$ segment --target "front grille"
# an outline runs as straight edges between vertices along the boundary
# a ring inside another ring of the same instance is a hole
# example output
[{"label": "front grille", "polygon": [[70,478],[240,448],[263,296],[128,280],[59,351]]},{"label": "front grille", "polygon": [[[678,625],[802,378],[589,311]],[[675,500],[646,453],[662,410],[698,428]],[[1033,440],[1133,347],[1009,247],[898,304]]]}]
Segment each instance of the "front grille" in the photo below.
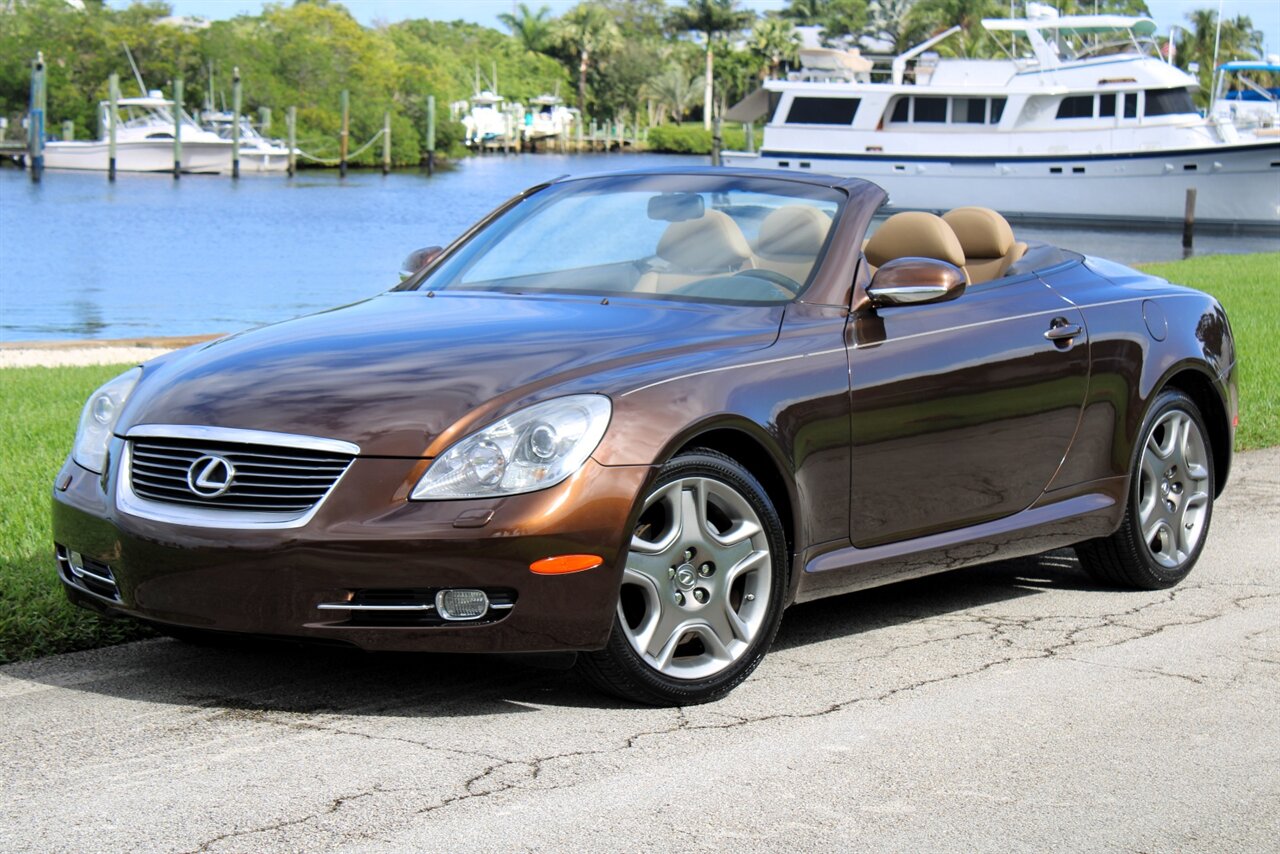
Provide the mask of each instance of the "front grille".
[{"label": "front grille", "polygon": [[[314,507],[330,490],[352,461],[352,455],[329,451],[196,439],[142,437],[130,440],[130,479],[133,492],[139,497],[154,501],[207,508],[285,514],[303,513]],[[200,475],[210,464],[206,458],[213,458],[229,464],[228,470],[215,463],[212,473],[213,486],[201,486]]]}]

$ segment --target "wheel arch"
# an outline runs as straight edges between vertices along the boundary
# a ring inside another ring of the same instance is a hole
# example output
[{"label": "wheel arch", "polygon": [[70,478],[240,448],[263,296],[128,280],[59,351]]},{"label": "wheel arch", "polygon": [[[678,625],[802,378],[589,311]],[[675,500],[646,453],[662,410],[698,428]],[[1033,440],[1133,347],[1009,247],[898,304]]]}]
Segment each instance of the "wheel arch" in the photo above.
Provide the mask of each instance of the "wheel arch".
[{"label": "wheel arch", "polygon": [[[781,452],[771,437],[756,425],[735,421],[705,424],[681,435],[668,448],[662,457],[662,463],[684,452],[700,448],[710,449],[729,456],[745,468],[762,486],[778,512],[787,542],[789,568],[793,563],[798,552],[797,535],[800,530],[799,505],[795,491],[794,478],[788,474],[789,469]],[[790,595],[794,595],[795,572],[789,582]]]},{"label": "wheel arch", "polygon": [[1207,371],[1192,362],[1179,365],[1170,370],[1157,385],[1157,393],[1165,389],[1175,389],[1184,393],[1196,404],[1206,424],[1214,463],[1215,498],[1220,495],[1227,480],[1232,458],[1232,432],[1225,403],[1213,379]]}]

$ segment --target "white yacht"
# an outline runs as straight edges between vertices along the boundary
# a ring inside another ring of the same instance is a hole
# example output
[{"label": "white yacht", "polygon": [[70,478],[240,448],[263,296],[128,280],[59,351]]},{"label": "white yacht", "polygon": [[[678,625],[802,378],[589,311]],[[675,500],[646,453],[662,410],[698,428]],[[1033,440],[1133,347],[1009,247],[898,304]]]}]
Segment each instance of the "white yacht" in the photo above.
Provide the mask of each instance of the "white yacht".
[{"label": "white yacht", "polygon": [[[239,122],[240,131],[239,156],[242,172],[284,172],[288,170],[289,150],[287,144],[282,141],[264,137],[247,116],[241,114]],[[229,111],[206,111],[201,114],[201,123],[221,139],[231,141],[235,123],[233,113]],[[226,170],[230,171],[230,154]]]},{"label": "white yacht", "polygon": [[547,138],[555,138],[571,131],[576,118],[577,111],[564,105],[563,100],[557,96],[548,94],[531,99],[529,109],[525,114],[522,136],[528,141],[535,141]]},{"label": "white yacht", "polygon": [[1020,37],[1031,51],[1004,59],[949,59],[925,51],[960,29],[956,27],[894,58],[889,82],[872,82],[859,62],[826,62],[767,83],[727,115],[740,121],[768,115],[760,153],[725,152],[726,165],[817,171],[863,177],[887,188],[893,208],[936,210],[977,203],[1022,217],[1161,221],[1182,220],[1188,188],[1197,189],[1197,221],[1280,225],[1280,140],[1241,132],[1229,120],[1199,115],[1191,99],[1197,80],[1158,57],[1153,39],[1156,24],[1148,18],[1107,15],[1061,17],[1030,4],[1038,18],[983,20],[984,27],[1004,43]]},{"label": "white yacht", "polygon": [[[164,98],[159,90],[153,90],[146,97],[124,98],[117,100],[116,127],[116,169],[127,172],[172,172],[174,165],[175,108],[173,101]],[[231,143],[200,127],[180,106],[176,111],[181,125],[181,171],[193,173],[217,173],[230,170]],[[93,141],[49,141],[44,146],[45,167],[57,169],[108,170],[109,153],[108,130],[110,124],[110,101],[102,101],[99,106],[100,139]]]}]

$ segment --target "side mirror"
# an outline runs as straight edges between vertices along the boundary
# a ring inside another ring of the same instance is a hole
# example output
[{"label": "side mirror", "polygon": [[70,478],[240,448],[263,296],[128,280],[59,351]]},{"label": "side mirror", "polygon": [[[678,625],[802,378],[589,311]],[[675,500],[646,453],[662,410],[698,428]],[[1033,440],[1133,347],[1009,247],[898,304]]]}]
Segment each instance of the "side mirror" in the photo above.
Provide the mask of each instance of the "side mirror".
[{"label": "side mirror", "polygon": [[953,300],[964,292],[967,282],[966,274],[962,269],[945,261],[920,257],[905,257],[889,261],[877,270],[866,290],[872,305],[877,307],[924,304]]},{"label": "side mirror", "polygon": [[411,252],[402,263],[399,275],[401,281],[413,276],[431,263],[444,252],[442,246],[431,246]]}]

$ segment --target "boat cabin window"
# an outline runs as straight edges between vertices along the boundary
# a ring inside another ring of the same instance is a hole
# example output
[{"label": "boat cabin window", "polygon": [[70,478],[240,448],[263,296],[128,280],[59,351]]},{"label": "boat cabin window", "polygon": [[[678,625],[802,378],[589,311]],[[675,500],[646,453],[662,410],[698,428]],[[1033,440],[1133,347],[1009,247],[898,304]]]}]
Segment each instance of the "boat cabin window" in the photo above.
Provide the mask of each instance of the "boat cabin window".
[{"label": "boat cabin window", "polygon": [[1072,96],[1064,97],[1060,103],[1056,117],[1059,119],[1092,118],[1094,114],[1094,95],[1084,95],[1082,96]]},{"label": "boat cabin window", "polygon": [[786,124],[812,124],[845,125],[852,124],[860,102],[858,98],[793,97],[786,120]]},{"label": "boat cabin window", "polygon": [[1137,118],[1137,93],[1126,93],[1124,97],[1124,118]]},{"label": "boat cabin window", "polygon": [[1189,90],[1185,87],[1175,88],[1146,91],[1146,105],[1144,111],[1145,116],[1153,116],[1188,113],[1197,113]]},{"label": "boat cabin window", "polygon": [[932,97],[914,97],[914,113],[913,118],[916,123],[946,123],[947,99]]},{"label": "boat cabin window", "polygon": [[1114,117],[1116,113],[1116,95],[1113,93],[1099,95],[1099,108],[1098,113],[1099,117]]},{"label": "boat cabin window", "polygon": [[890,114],[890,123],[948,123],[961,125],[999,124],[1007,99],[1002,97],[992,98],[969,98],[961,97],[951,98],[912,96],[902,96],[894,100]]}]

